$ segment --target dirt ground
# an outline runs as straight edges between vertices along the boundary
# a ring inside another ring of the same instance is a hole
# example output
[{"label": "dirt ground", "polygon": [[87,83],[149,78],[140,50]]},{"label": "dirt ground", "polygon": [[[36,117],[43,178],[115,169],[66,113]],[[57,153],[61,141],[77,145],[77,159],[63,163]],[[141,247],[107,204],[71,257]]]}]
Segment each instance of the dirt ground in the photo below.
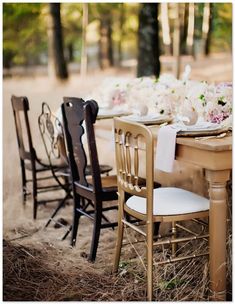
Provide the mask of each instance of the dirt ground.
[{"label": "dirt ground", "polygon": [[[30,106],[30,120],[34,145],[38,152],[39,156],[43,156],[43,148],[38,129],[37,118],[41,110],[41,103],[45,101],[50,104],[52,110],[54,111],[60,106],[63,96],[86,97],[97,88],[104,78],[116,76],[135,77],[134,68],[118,70],[112,69],[103,72],[97,71],[89,72],[86,78],[82,80],[79,75],[72,74],[66,83],[53,83],[45,76],[35,77],[15,77],[3,79],[3,236],[6,242],[3,247],[4,253],[4,263],[7,268],[4,267],[4,300],[60,301],[65,300],[98,300],[102,301],[141,300],[145,299],[144,291],[145,283],[142,277],[137,278],[136,274],[129,277],[123,275],[117,279],[110,275],[112,265],[116,232],[111,229],[104,229],[101,234],[97,257],[95,264],[88,263],[86,259],[90,246],[92,226],[89,220],[82,218],[79,228],[77,246],[71,250],[68,237],[63,243],[60,239],[63,234],[63,228],[55,229],[52,223],[46,230],[42,229],[55,205],[51,204],[39,207],[37,221],[32,220],[32,204],[30,198],[24,208],[21,199],[21,181],[19,161],[15,130],[10,100],[12,94],[17,96],[24,95],[29,98]],[[206,59],[202,58],[195,61],[188,57],[182,58],[182,67],[188,62],[192,67],[192,79],[205,80],[209,82],[232,81],[232,56],[227,54],[218,54]],[[34,265],[35,257],[44,270],[52,270],[66,279],[73,278],[72,282],[66,283],[58,276],[55,284],[62,282],[58,290],[53,284],[54,275],[48,275],[45,284],[52,282],[50,286],[54,287],[43,292],[43,286],[36,282],[37,286],[30,293],[27,288],[28,284],[24,285],[21,289],[17,287],[17,279],[22,277],[14,268],[15,262],[26,270],[24,275],[30,276],[24,279],[29,281],[33,280],[33,270],[31,273],[28,265]],[[205,290],[201,289],[196,296],[193,292],[190,297],[185,297],[186,289],[181,298],[177,295],[169,300],[205,300]],[[63,209],[59,215],[71,223],[72,217],[72,203]],[[106,153],[102,153],[103,145],[99,144],[101,162],[112,164],[114,158]],[[162,62],[163,71],[171,72],[172,58],[163,57]],[[124,250],[124,260],[128,261],[129,257],[136,257],[136,253],[132,246]],[[23,255],[31,259],[29,264],[19,264]],[[157,300],[168,300],[165,293],[159,293],[163,296]],[[11,259],[13,252],[20,258],[16,261]],[[198,176],[194,174],[191,178],[191,186]],[[171,178],[163,176],[163,181],[173,182]],[[17,274],[14,281],[10,281],[10,275]],[[95,288],[85,289],[84,285],[91,286]],[[126,289],[125,285],[131,287],[131,291]],[[199,181],[198,188],[204,183]],[[79,290],[84,279],[83,288]],[[204,188],[197,191],[203,193]],[[69,294],[69,290],[73,290],[73,294]],[[139,267],[144,270],[139,261]],[[124,274],[129,271],[124,268]],[[101,291],[96,294],[96,288]]]}]

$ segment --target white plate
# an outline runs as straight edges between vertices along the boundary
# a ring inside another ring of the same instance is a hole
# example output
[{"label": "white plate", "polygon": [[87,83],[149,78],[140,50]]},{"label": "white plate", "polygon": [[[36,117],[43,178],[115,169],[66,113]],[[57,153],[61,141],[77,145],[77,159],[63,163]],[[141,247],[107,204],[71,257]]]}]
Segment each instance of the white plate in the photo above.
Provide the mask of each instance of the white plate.
[{"label": "white plate", "polygon": [[127,116],[126,115],[124,119],[127,120],[139,123],[148,124],[160,124],[165,122],[169,122],[173,119],[169,116],[162,115],[150,114],[142,116],[134,114],[131,115]]},{"label": "white plate", "polygon": [[203,122],[201,122],[191,126],[186,126],[183,124],[179,124],[179,123],[171,125],[173,128],[177,128],[178,130],[177,135],[182,136],[188,136],[213,135],[217,135],[223,132],[229,131],[228,130],[228,128],[226,128],[219,124]]},{"label": "white plate", "polygon": [[218,130],[222,128],[223,127],[219,124],[208,122],[200,122],[194,125],[190,125],[188,126],[182,123],[178,123],[174,124],[171,125],[172,128],[176,128],[180,130],[178,131],[185,132],[197,132],[210,131],[214,131]]},{"label": "white plate", "polygon": [[96,118],[100,119],[111,118],[117,116],[115,117],[121,116],[128,115],[131,113],[120,109],[111,109],[103,108],[99,108],[98,115],[98,117]]}]

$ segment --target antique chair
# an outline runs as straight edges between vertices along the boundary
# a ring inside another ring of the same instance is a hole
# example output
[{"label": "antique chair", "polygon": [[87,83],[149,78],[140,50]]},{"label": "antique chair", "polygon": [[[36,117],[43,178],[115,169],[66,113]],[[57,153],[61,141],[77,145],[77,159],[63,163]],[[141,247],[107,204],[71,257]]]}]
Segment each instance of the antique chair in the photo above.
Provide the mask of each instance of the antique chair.
[{"label": "antique chair", "polygon": [[[60,120],[52,113],[48,103],[42,102],[42,111],[38,119],[38,123],[40,132],[45,149],[45,150],[51,170],[53,176],[62,189],[65,191],[65,196],[61,201],[60,199],[58,205],[52,214],[45,227],[47,227],[56,215],[59,210],[63,207],[67,200],[72,197],[71,192],[70,169],[69,169],[64,138],[63,126]],[[59,170],[53,166],[53,161],[57,160],[59,161],[62,159],[68,166],[62,170]],[[101,174],[108,174],[112,169],[112,167],[108,165],[100,165],[100,170]],[[91,175],[91,166],[87,165],[85,172],[86,175]],[[72,226],[71,225],[62,239],[65,239],[70,231]]]},{"label": "antique chair", "polygon": [[[19,150],[21,170],[22,180],[23,203],[25,203],[27,196],[31,193],[28,188],[28,183],[32,183],[33,207],[33,218],[36,219],[37,215],[37,209],[39,204],[44,204],[48,202],[54,202],[56,199],[43,199],[39,200],[38,197],[39,194],[44,193],[50,191],[60,190],[61,188],[58,184],[54,182],[54,178],[51,173],[51,169],[48,161],[40,160],[37,156],[37,154],[32,141],[30,126],[28,116],[29,107],[29,103],[27,97],[17,97],[13,95],[11,98],[12,105],[15,123],[18,146]],[[53,165],[55,169],[59,169],[64,168],[65,164],[61,162]],[[31,180],[27,175],[27,171],[31,172]]]},{"label": "antique chair", "polygon": [[[51,171],[52,175],[60,188],[65,191],[65,195],[61,200],[61,194],[58,200],[58,205],[53,212],[45,226],[46,228],[54,218],[58,212],[65,204],[68,199],[72,198],[71,191],[71,184],[69,179],[70,175],[70,172],[66,156],[65,148],[64,144],[63,135],[61,132],[62,125],[56,116],[52,114],[50,107],[47,103],[43,102],[42,105],[42,111],[38,118],[38,124],[41,136],[47,157],[49,166]],[[54,162],[56,161],[59,163],[64,162],[64,168],[55,167]],[[57,222],[57,224],[63,225],[61,224]]]},{"label": "antique chair", "polygon": [[[147,298],[150,302],[153,298],[153,246],[169,244],[172,244],[173,256],[164,261],[157,262],[156,266],[168,262],[174,262],[190,258],[196,257],[195,255],[191,255],[180,257],[176,257],[176,244],[181,244],[193,240],[204,240],[208,241],[208,234],[193,235],[177,238],[175,229],[177,225],[176,222],[181,221],[208,217],[209,200],[188,191],[182,189],[170,187],[165,187],[154,189],[153,185],[154,173],[154,143],[151,131],[144,125],[134,123],[130,123],[121,119],[115,118],[114,121],[115,143],[117,171],[118,193],[119,208],[118,215],[118,220],[117,239],[114,263],[114,272],[118,271],[123,238],[124,226],[132,228],[146,238],[147,281]],[[153,226],[155,222],[173,222],[173,231],[171,239],[153,241]],[[146,185],[139,185],[139,177],[140,165],[144,167],[146,178]],[[127,220],[129,215],[145,223],[144,227],[134,225]],[[199,254],[197,256],[208,255],[207,251]],[[133,195],[126,200],[126,193]],[[182,225],[177,226],[182,228]]]},{"label": "antique chair", "polygon": [[[116,176],[101,176],[101,172],[99,164],[94,131],[94,125],[98,111],[98,105],[94,100],[85,101],[79,98],[74,98],[64,97],[64,102],[62,106],[63,123],[69,162],[71,173],[72,184],[74,204],[74,209],[71,245],[75,246],[79,220],[82,215],[86,216],[94,222],[93,229],[93,233],[89,258],[89,261],[95,261],[101,228],[112,228],[116,226],[117,222],[111,222],[107,217],[105,213],[108,211],[117,209],[117,204],[111,201],[117,200],[117,185]],[[88,160],[89,161],[91,176],[87,176],[86,171]],[[84,139],[87,143],[89,152],[87,155],[84,148]],[[84,129],[85,124],[86,133]]]}]

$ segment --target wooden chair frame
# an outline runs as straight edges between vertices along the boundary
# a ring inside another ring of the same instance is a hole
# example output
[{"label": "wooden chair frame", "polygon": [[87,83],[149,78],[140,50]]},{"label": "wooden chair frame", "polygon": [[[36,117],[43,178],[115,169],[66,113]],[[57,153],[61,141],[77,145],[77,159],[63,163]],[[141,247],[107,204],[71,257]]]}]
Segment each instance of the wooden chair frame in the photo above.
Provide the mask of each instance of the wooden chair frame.
[{"label": "wooden chair frame", "polygon": [[[49,164],[50,163],[41,161],[37,156],[36,151],[33,145],[29,121],[28,115],[29,107],[29,103],[27,97],[23,96],[21,97],[17,97],[13,95],[11,98],[12,105],[15,124],[20,160],[21,171],[22,181],[22,191],[23,203],[25,204],[27,196],[31,194],[27,187],[28,183],[32,183],[33,207],[33,218],[36,219],[37,215],[37,209],[39,204],[46,204],[44,203],[55,201],[54,199],[46,200],[38,200],[38,194],[43,192],[59,190],[60,188],[56,182],[56,184],[39,186],[38,182],[53,180]],[[31,171],[32,177],[31,179],[27,177],[27,171]],[[26,129],[26,133],[24,137],[22,126],[24,124]],[[26,145],[28,145],[28,149],[25,149]],[[48,174],[45,176],[45,172]]]},{"label": "wooden chair frame", "polygon": [[[75,245],[79,221],[80,217],[84,215],[94,222],[93,231],[89,261],[95,261],[101,228],[112,228],[117,226],[117,222],[110,222],[104,214],[105,212],[113,209],[117,209],[117,204],[113,205],[104,206],[104,204],[117,199],[117,189],[116,176],[111,176],[101,177],[101,172],[99,164],[94,131],[94,125],[98,111],[98,104],[93,100],[85,101],[80,98],[64,97],[64,102],[62,106],[62,111],[64,130],[70,168],[74,201],[74,213],[71,244],[73,246]],[[87,156],[83,144],[83,135],[85,132],[83,123],[85,123],[86,129],[86,137],[88,145],[91,173],[91,178],[88,179],[86,172],[87,162]],[[109,185],[103,186],[105,180]],[[85,199],[87,203],[84,204]]]},{"label": "wooden chair frame", "polygon": [[[171,243],[173,250],[173,257],[175,255],[176,245],[177,242],[185,242],[190,240],[203,238],[204,240],[208,235],[197,236],[182,238],[177,240],[175,234],[176,222],[179,221],[208,217],[209,211],[203,211],[194,213],[174,215],[165,215],[163,216],[153,215],[153,201],[154,167],[154,141],[151,131],[144,125],[128,122],[116,117],[114,120],[115,144],[116,158],[118,185],[118,200],[119,202],[117,240],[114,263],[114,272],[118,272],[123,237],[124,225],[133,229],[138,232],[146,238],[147,246],[147,299],[152,302],[153,296],[153,246],[167,244]],[[155,222],[173,222],[173,237],[171,241],[153,241],[153,228]],[[129,208],[125,203],[125,199],[126,193],[146,198],[146,215]],[[146,185],[139,185],[139,168],[140,163],[139,156],[140,143],[145,146],[140,148],[144,150],[145,156],[145,161],[142,157],[142,160],[146,165],[145,173],[146,177]],[[146,222],[146,232],[129,222],[127,215]],[[195,257],[194,256],[173,258],[163,262],[172,262]],[[204,255],[209,253],[204,253]]]}]

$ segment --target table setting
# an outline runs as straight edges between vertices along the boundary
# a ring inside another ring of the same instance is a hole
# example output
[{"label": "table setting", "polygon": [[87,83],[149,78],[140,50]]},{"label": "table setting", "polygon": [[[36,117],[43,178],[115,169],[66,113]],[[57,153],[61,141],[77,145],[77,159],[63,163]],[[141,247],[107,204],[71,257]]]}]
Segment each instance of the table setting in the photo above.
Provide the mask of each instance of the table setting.
[{"label": "table setting", "polygon": [[[176,79],[172,74],[163,74],[157,79],[149,77],[144,77],[131,79],[117,78],[111,78],[104,80],[99,89],[91,94],[91,98],[98,101],[100,109],[97,117],[125,116],[125,119],[146,124],[181,123],[188,125],[195,126],[195,130],[205,132],[206,130],[199,130],[198,127],[207,122],[212,123],[210,130],[206,127],[211,133],[213,124],[215,124],[214,131],[218,131],[218,124],[231,129],[232,125],[232,83],[220,83],[216,84],[203,81],[190,80],[191,67],[187,65],[181,79]],[[187,130],[182,126],[181,135],[185,134],[193,131],[193,127]]]},{"label": "table setting", "polygon": [[150,126],[158,125],[157,139],[156,168],[166,172],[172,172],[175,157],[176,141],[176,137],[190,137],[195,139],[195,141],[207,141],[211,139],[220,139],[229,135],[232,130],[232,83],[208,83],[204,81],[190,80],[191,66],[187,65],[181,79],[176,79],[172,74],[163,74],[157,79],[146,77],[131,79],[115,78],[107,79],[91,97],[97,100],[101,108],[99,113],[101,119],[104,112],[107,118],[117,116],[122,116],[122,119],[136,123],[140,123]]}]

